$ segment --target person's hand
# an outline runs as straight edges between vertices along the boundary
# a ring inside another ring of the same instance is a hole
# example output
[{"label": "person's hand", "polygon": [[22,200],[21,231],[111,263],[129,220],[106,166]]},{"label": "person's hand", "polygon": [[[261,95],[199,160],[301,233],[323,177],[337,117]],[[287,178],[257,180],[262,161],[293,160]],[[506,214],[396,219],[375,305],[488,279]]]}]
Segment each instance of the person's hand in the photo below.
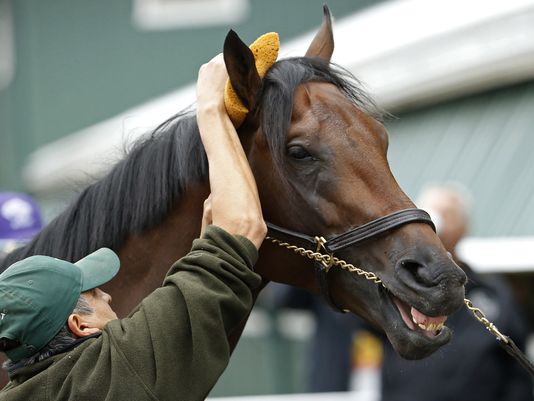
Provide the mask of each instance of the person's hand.
[{"label": "person's hand", "polygon": [[228,80],[228,76],[222,52],[207,63],[201,66],[199,71],[196,90],[197,100],[197,112],[211,107],[224,108],[224,89]]}]

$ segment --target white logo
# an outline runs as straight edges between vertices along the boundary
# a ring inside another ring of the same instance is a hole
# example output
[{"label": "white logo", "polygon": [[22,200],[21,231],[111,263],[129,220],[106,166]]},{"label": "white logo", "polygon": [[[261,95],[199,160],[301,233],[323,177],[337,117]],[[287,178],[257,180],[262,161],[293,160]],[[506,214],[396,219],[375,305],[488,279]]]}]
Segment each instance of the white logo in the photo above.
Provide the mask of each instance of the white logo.
[{"label": "white logo", "polygon": [[3,320],[5,316],[5,313],[0,313],[0,320]]},{"label": "white logo", "polygon": [[22,199],[18,198],[14,198],[7,201],[3,204],[1,208],[0,213],[5,219],[9,221],[10,227],[13,229],[22,229],[30,227],[34,224],[34,220],[32,216],[32,207],[29,203]]}]

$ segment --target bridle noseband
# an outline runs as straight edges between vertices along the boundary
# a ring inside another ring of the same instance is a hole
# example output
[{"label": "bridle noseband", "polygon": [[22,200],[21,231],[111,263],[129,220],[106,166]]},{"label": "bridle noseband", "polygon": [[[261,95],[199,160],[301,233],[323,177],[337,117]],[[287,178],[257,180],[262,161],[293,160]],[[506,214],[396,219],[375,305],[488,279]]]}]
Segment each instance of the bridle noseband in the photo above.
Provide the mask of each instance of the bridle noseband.
[{"label": "bridle noseband", "polygon": [[415,208],[411,208],[402,210],[383,216],[365,224],[333,237],[326,239],[321,236],[314,237],[288,229],[267,222],[268,232],[268,237],[278,240],[283,240],[295,242],[304,247],[309,249],[310,247],[318,252],[322,249],[330,256],[329,261],[314,262],[319,283],[322,295],[325,299],[335,310],[342,311],[332,300],[328,286],[327,275],[334,259],[334,253],[351,246],[359,246],[364,242],[393,230],[405,224],[412,223],[422,223],[430,225],[435,232],[435,226],[427,212],[423,210]]}]

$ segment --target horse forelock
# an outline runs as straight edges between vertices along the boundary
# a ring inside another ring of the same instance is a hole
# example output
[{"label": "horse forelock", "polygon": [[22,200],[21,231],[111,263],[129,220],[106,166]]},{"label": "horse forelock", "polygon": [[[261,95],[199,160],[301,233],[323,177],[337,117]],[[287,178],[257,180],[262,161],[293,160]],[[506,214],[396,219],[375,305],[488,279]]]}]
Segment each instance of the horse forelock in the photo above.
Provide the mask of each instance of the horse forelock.
[{"label": "horse forelock", "polygon": [[263,82],[263,89],[258,103],[261,129],[265,136],[275,163],[279,169],[283,166],[286,138],[291,120],[294,94],[297,87],[301,84],[314,81],[331,83],[347,96],[349,100],[366,113],[381,121],[386,113],[379,109],[372,99],[364,90],[361,83],[348,71],[339,66],[318,58],[297,57],[284,59],[275,63],[268,71]]},{"label": "horse forelock", "polygon": [[105,177],[83,189],[69,206],[51,222],[28,244],[7,255],[0,263],[0,270],[19,260],[32,255],[41,254],[74,261],[103,246],[117,250],[130,234],[137,234],[157,225],[183,196],[187,187],[207,180],[208,172],[206,155],[202,146],[194,113],[186,111],[173,116],[150,133],[136,141],[132,146],[125,157],[114,166]]}]

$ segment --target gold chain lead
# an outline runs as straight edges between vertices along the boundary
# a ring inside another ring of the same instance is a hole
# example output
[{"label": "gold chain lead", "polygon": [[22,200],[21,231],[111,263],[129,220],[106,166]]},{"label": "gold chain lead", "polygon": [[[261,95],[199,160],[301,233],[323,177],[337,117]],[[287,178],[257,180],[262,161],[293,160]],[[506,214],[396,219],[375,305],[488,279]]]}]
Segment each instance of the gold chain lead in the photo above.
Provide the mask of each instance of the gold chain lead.
[{"label": "gold chain lead", "polygon": [[472,302],[468,299],[463,299],[466,306],[473,314],[478,321],[485,326],[487,330],[491,332],[498,340],[502,341],[507,344],[509,343],[508,337],[502,334],[494,324],[488,320],[483,312],[478,308],[474,306]]},{"label": "gold chain lead", "polygon": [[[321,263],[328,269],[332,266],[338,266],[343,269],[364,277],[368,280],[372,281],[377,284],[383,284],[379,277],[375,274],[364,270],[334,256],[330,254],[324,254],[320,252],[306,249],[302,247],[298,247],[268,236],[265,238],[278,245],[310,259]],[[324,243],[318,241],[318,249],[324,246]]]}]

